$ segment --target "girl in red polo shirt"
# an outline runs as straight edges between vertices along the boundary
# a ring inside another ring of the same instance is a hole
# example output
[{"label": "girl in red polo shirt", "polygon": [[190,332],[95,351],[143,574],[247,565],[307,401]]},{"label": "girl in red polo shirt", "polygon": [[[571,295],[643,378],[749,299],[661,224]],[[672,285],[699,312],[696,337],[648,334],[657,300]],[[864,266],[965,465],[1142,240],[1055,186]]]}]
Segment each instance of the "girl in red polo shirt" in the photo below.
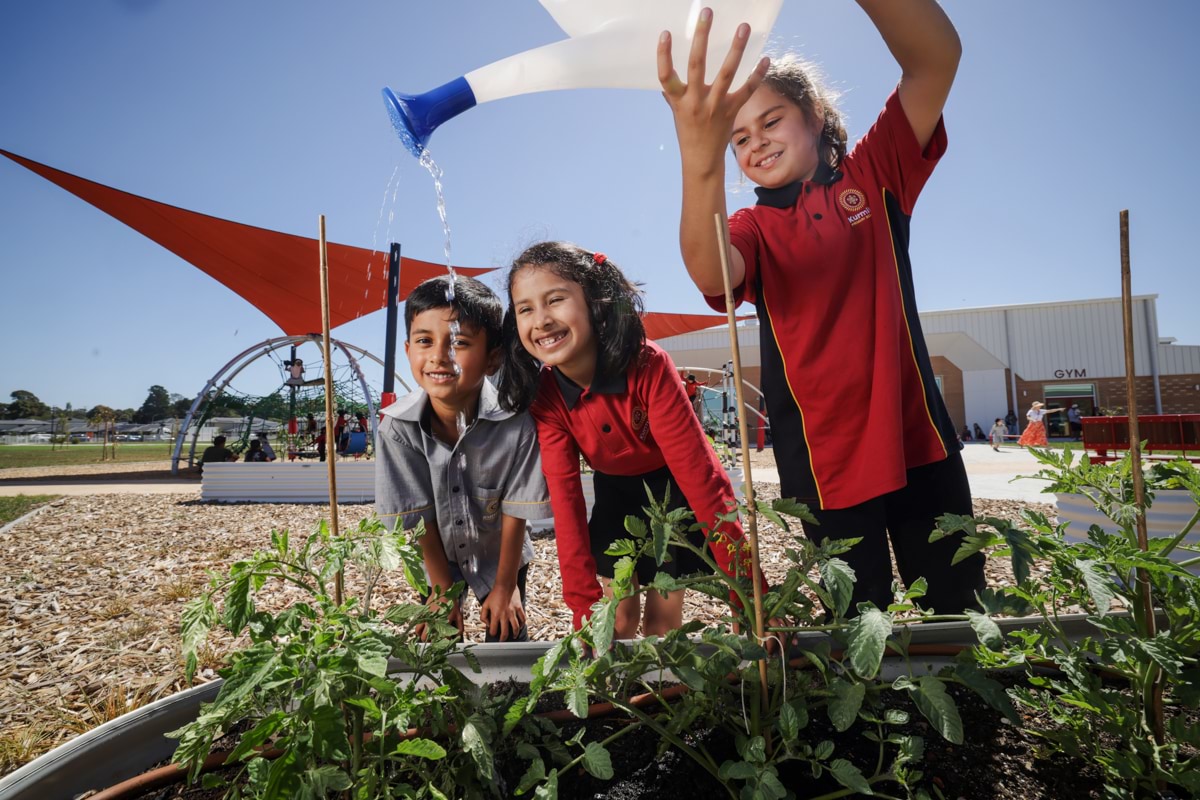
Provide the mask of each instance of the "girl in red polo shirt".
[{"label": "girl in red polo shirt", "polygon": [[[733,490],[693,411],[669,354],[644,337],[640,292],[606,256],[565,243],[550,242],[533,245],[516,260],[508,280],[510,307],[505,322],[509,353],[500,380],[501,402],[517,412],[528,408],[536,421],[544,471],[550,491],[564,597],[578,629],[597,600],[610,592],[609,582],[617,559],[604,553],[615,540],[628,537],[623,523],[628,514],[645,519],[646,484],[658,499],[670,488],[671,508],[690,507],[708,529],[736,503]],[[637,594],[619,604],[615,629],[619,638],[634,638],[641,622],[644,636],[662,634],[682,624],[683,590],[666,596],[648,592],[643,616]],[[595,503],[588,520],[580,477],[580,455],[594,468]],[[704,566],[684,551],[672,550],[672,560],[660,568],[675,575],[688,574]],[[650,557],[637,563],[635,586],[650,582],[659,569]],[[717,562],[729,575],[734,567],[727,542],[709,545]],[[721,531],[734,541],[743,538],[738,523],[721,523]]]},{"label": "girl in red polo shirt", "polygon": [[908,247],[910,217],[917,197],[947,145],[941,115],[962,51],[956,31],[935,0],[858,0],[902,69],[902,79],[868,133],[849,151],[841,115],[809,66],[793,57],[761,61],[743,87],[730,87],[750,30],[743,24],[713,85],[703,83],[711,10],[702,11],[685,77],[672,65],[670,34],[661,35],[658,53],[659,77],[675,118],[683,171],[680,247],[688,273],[712,305],[724,311],[723,277],[713,217],[725,213],[725,150],[729,147],[743,173],[757,185],[758,204],[730,216],[731,276],[737,300],[755,303],[760,321],[763,382],[783,495],[809,503],[821,525],[807,532],[815,539],[863,537],[846,557],[856,571],[855,603],[868,600],[885,609],[891,598],[892,571],[889,541],[903,581],[929,580],[924,605],[948,614],[975,605],[975,593],[985,586],[982,554],[951,565],[959,540],[927,541],[939,514],[972,514],[970,491],[952,423],[938,391],[918,319]]}]

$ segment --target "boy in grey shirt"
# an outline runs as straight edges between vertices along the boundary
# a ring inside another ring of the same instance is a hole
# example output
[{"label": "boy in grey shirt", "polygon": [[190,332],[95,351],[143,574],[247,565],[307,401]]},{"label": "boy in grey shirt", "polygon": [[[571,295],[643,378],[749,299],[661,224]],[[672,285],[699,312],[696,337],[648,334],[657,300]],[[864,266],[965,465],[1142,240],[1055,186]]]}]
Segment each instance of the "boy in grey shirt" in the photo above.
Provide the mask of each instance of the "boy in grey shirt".
[{"label": "boy in grey shirt", "polygon": [[[419,540],[430,585],[444,589],[463,580],[479,600],[488,641],[523,641],[529,638],[525,624],[525,577],[533,552],[527,520],[552,517],[533,420],[526,414],[514,414],[499,407],[496,390],[486,378],[500,366],[502,305],[490,288],[472,278],[456,278],[453,302],[447,300],[448,276],[423,281],[407,298],[405,312],[406,336],[405,349],[418,389],[384,410],[377,440],[376,509],[379,516],[410,528],[423,518],[427,534]],[[449,619],[463,630],[461,606],[456,605]]]}]

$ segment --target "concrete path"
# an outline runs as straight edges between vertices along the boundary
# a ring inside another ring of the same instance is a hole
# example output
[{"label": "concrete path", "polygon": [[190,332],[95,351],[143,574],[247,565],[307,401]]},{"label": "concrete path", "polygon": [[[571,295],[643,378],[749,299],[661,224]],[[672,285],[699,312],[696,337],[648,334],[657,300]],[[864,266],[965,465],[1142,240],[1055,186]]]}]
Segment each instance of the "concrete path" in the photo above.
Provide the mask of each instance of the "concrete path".
[{"label": "concrete path", "polygon": [[[1045,494],[1041,491],[1047,484],[1043,481],[1018,476],[1035,474],[1039,469],[1039,463],[1024,449],[1009,445],[1002,447],[1000,452],[993,451],[988,443],[967,443],[961,453],[967,470],[973,497],[981,499],[1014,500],[1054,504],[1056,498],[1051,494]],[[769,467],[753,467],[752,476],[756,482],[779,483],[778,470]]]},{"label": "concrete path", "polygon": [[[1053,495],[1043,493],[1044,481],[1017,477],[1038,472],[1038,463],[1025,449],[1005,445],[997,454],[987,443],[968,443],[962,451],[970,482],[973,497],[982,499],[1015,500],[1030,502],[1055,503]],[[140,477],[136,473],[127,475],[115,474],[99,476],[56,476],[16,479],[0,479],[0,497],[22,494],[50,494],[73,495],[127,493],[132,494],[187,494],[200,495],[201,481],[197,475],[173,477],[166,473]],[[779,483],[778,470],[767,466],[753,467],[753,478],[756,482]]]}]

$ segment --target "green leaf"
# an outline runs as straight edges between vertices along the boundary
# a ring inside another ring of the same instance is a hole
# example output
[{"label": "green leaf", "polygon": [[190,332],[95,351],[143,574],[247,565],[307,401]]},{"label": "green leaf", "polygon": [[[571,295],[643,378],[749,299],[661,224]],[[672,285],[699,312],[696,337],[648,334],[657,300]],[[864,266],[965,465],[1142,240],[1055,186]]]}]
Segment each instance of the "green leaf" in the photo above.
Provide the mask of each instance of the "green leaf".
[{"label": "green leaf", "polygon": [[847,655],[856,674],[864,678],[873,678],[879,670],[886,645],[887,638],[891,632],[891,617],[875,608],[860,604],[860,615],[851,622],[847,631]]},{"label": "green leaf", "polygon": [[390,754],[396,756],[412,756],[429,760],[439,760],[446,757],[447,751],[437,742],[424,738],[414,738],[400,741]]},{"label": "green leaf", "polygon": [[612,780],[614,773],[609,752],[600,744],[596,742],[589,742],[586,747],[583,755],[582,764],[589,774],[601,780]]},{"label": "green leaf", "polygon": [[653,553],[656,565],[661,566],[666,559],[671,531],[671,527],[664,523],[655,522],[651,525],[653,537]]},{"label": "green leaf", "polygon": [[251,598],[251,582],[252,572],[247,568],[234,580],[225,598],[225,609],[222,621],[226,628],[235,635],[240,634],[253,612],[253,606]]},{"label": "green leaf", "polygon": [[739,780],[745,781],[754,779],[757,775],[757,770],[753,765],[745,761],[737,761],[727,760],[721,764],[718,774],[722,781]]},{"label": "green leaf", "polygon": [[855,573],[848,563],[838,558],[830,558],[820,563],[819,567],[822,580],[834,603],[835,616],[843,619],[848,609],[852,598],[856,577]]},{"label": "green leaf", "polygon": [[359,669],[368,674],[377,677],[386,677],[388,664],[388,658],[379,654],[358,652],[355,655],[355,661]]},{"label": "green leaf", "polygon": [[835,749],[834,743],[829,740],[822,740],[816,747],[814,751],[814,756],[817,760],[822,761],[827,760],[833,753]]},{"label": "green leaf", "polygon": [[641,517],[633,515],[626,515],[624,522],[624,529],[636,538],[643,540],[647,537],[648,533],[646,525]]},{"label": "green leaf", "polygon": [[800,723],[799,716],[791,705],[785,704],[780,707],[779,718],[779,731],[784,741],[788,743],[794,742],[798,738],[800,727]]},{"label": "green leaf", "polygon": [[1080,570],[1098,614],[1103,617],[1110,612],[1112,604],[1117,594],[1111,578],[1096,561],[1084,559],[1079,559],[1074,562],[1075,567]]},{"label": "green leaf", "polygon": [[986,647],[992,650],[1002,650],[1004,643],[1003,633],[997,623],[988,616],[969,609],[965,612],[974,631],[980,642]]},{"label": "green leaf", "polygon": [[845,759],[836,759],[828,764],[829,771],[840,784],[850,790],[863,794],[869,795],[873,794],[870,785],[858,768]]},{"label": "green leaf", "polygon": [[536,790],[535,795],[535,800],[557,800],[558,796],[558,789],[557,784],[558,772],[555,770],[550,773],[545,783]]},{"label": "green leaf", "polygon": [[522,777],[518,785],[514,791],[514,795],[522,795],[545,778],[545,767],[542,759],[539,757],[532,760],[528,768]]},{"label": "green leaf", "polygon": [[275,711],[265,717],[256,724],[254,728],[243,734],[237,746],[229,755],[225,763],[234,763],[243,759],[272,737],[287,717],[283,711]]},{"label": "green leaf", "polygon": [[351,778],[338,767],[333,765],[326,765],[321,767],[311,768],[305,771],[301,779],[304,788],[298,796],[315,800],[323,800],[332,792],[338,792],[348,790],[352,785]]},{"label": "green leaf", "polygon": [[350,754],[350,749],[345,718],[340,708],[332,706],[320,706],[308,713],[308,722],[312,729],[313,749],[320,759],[332,761],[348,758]]},{"label": "green leaf", "polygon": [[602,601],[594,606],[594,612],[588,623],[591,630],[593,648],[595,656],[599,657],[607,653],[613,640],[618,602],[614,599]]},{"label": "green leaf", "polygon": [[832,685],[835,696],[829,702],[827,709],[830,720],[837,732],[843,732],[849,729],[855,722],[865,697],[866,691],[865,685],[861,683],[853,683],[837,678]]},{"label": "green leaf", "polygon": [[494,777],[494,761],[491,749],[486,740],[483,732],[473,719],[463,725],[461,737],[464,747],[472,758],[480,777],[484,783],[491,783]]},{"label": "green leaf", "polygon": [[1003,685],[987,676],[973,663],[965,660],[954,665],[954,673],[957,679],[981,697],[993,708],[1000,712],[1014,725],[1020,725],[1020,719]]},{"label": "green leaf", "polygon": [[810,511],[808,506],[802,503],[798,502],[793,498],[780,498],[773,501],[771,505],[774,510],[778,512],[801,520],[807,523],[814,524],[818,523]]},{"label": "green leaf", "polygon": [[207,638],[209,631],[217,619],[217,613],[211,594],[206,592],[188,603],[183,612],[181,622],[182,648],[186,656],[186,680],[191,683],[197,667],[197,651]]},{"label": "green leaf", "polygon": [[915,688],[910,690],[915,703],[926,718],[943,737],[954,744],[963,744],[963,731],[961,718],[953,699],[948,693],[942,680],[934,676],[924,675],[918,681]]}]

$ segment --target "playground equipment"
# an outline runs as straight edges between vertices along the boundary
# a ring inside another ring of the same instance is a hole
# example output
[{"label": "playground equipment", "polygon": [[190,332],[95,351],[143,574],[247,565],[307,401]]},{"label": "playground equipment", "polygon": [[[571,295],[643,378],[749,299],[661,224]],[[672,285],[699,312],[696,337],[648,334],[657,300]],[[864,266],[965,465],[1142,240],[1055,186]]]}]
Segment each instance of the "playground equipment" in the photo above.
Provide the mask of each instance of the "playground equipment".
[{"label": "playground equipment", "polygon": [[742,21],[748,23],[752,30],[734,85],[744,81],[757,61],[784,0],[564,0],[538,0],[570,38],[508,57],[477,69],[423,94],[407,95],[383,88],[385,103],[398,136],[414,156],[420,157],[436,127],[478,104],[515,95],[562,89],[591,88],[621,88],[661,90],[657,76],[656,51],[659,34],[666,29],[672,32],[672,57],[681,72],[688,59],[698,15],[703,7],[713,8],[713,25],[709,39],[706,80],[712,82]]},{"label": "playground equipment", "polygon": [[[698,388],[700,395],[697,411],[703,428],[718,441],[731,447],[738,445],[739,429],[736,386],[731,362],[727,362],[721,369],[687,366],[676,366],[681,376],[695,374],[704,378]],[[756,430],[765,432],[770,429],[770,422],[758,407],[752,406],[748,399],[745,405],[747,419]],[[762,393],[758,387],[744,381],[743,386],[746,391],[760,406],[765,405]]]},{"label": "playground equipment", "polygon": [[[270,338],[247,349],[228,362],[209,380],[193,402],[177,434],[172,456],[172,473],[177,475],[185,441],[191,437],[186,466],[195,465],[197,444],[203,424],[211,416],[219,398],[235,399],[244,419],[232,448],[235,452],[246,445],[254,432],[267,428],[273,432],[276,454],[282,460],[317,455],[315,439],[324,421],[324,381],[314,376],[324,373],[319,354],[305,361],[299,348],[306,343],[319,343],[319,334]],[[358,359],[367,358],[383,367],[384,361],[362,348],[334,339],[330,344],[337,359],[333,361],[335,406],[348,412],[353,427],[356,414],[362,414],[370,429],[355,439],[351,431],[348,454],[361,455],[374,437],[377,420],[377,394],[369,387]],[[283,377],[278,391],[265,396],[255,396],[237,389],[234,381],[256,362],[266,359]],[[326,439],[329,458],[341,453],[332,432]],[[310,413],[317,422],[315,431],[310,429],[304,420]],[[407,391],[411,388],[398,376],[394,376]],[[306,370],[315,377],[305,378]]]}]

